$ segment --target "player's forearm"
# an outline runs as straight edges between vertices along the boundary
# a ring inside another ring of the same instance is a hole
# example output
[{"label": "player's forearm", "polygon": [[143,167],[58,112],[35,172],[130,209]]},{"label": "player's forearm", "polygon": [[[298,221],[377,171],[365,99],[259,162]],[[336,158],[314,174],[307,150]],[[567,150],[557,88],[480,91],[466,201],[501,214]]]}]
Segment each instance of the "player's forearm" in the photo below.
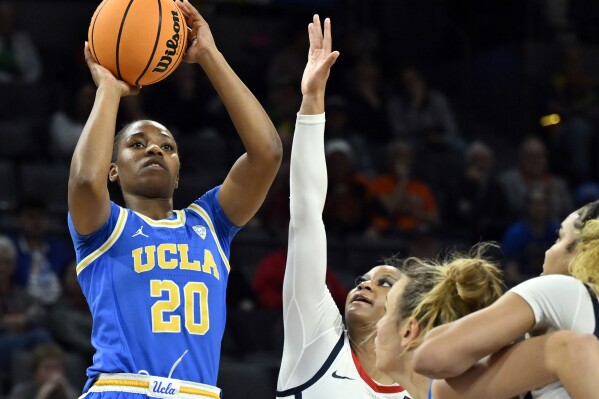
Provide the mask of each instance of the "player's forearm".
[{"label": "player's forearm", "polygon": [[573,399],[595,397],[599,391],[599,343],[594,335],[590,334],[582,334],[571,331],[559,331],[550,335],[547,339],[547,345],[544,347],[545,351],[545,357],[547,366],[561,382]]},{"label": "player's forearm", "polygon": [[306,218],[322,220],[322,215],[327,189],[327,176],[324,145],[324,128],[325,118],[324,114],[314,115],[298,115],[296,125],[291,156],[290,185],[292,222],[296,222],[298,218]]},{"label": "player's forearm", "polygon": [[282,155],[282,145],[278,134],[268,115],[254,95],[239,78],[229,65],[221,53],[214,47],[202,53],[199,63],[208,77],[226,108],[231,119],[245,147],[249,161],[253,163],[262,162],[278,168]]},{"label": "player's forearm", "polygon": [[[320,322],[321,318],[332,309],[338,311],[329,295],[329,301],[323,298],[328,295],[325,280],[327,266],[326,245],[326,235],[322,217],[327,187],[327,177],[324,148],[324,130],[325,118],[323,113],[318,115],[298,115],[293,140],[290,171],[290,211],[291,217],[287,265],[283,290],[284,304],[288,304],[293,297],[301,314],[308,318],[302,322],[301,328],[312,334],[320,328],[328,328],[329,324]],[[333,317],[326,320],[336,320]]]},{"label": "player's forearm", "polygon": [[[326,239],[322,217],[322,212],[326,198],[327,182],[326,166],[324,151],[324,114],[318,115],[298,115],[293,141],[290,170],[290,233],[289,252],[293,257],[288,260],[303,271],[293,276],[293,285],[302,285],[302,294],[307,290],[316,289],[320,281],[324,287],[326,268]],[[302,279],[306,280],[307,286],[300,281]]]},{"label": "player's forearm", "polygon": [[106,180],[111,161],[117,114],[121,95],[114,88],[107,86],[100,86],[97,91],[94,105],[75,149],[71,164],[70,177],[71,181],[86,184],[98,185],[104,187],[106,186]]},{"label": "player's forearm", "polygon": [[[486,356],[497,352],[511,343],[533,327],[535,318],[532,310],[525,300],[515,293],[507,293],[496,302],[490,306],[447,324],[436,327],[427,333],[423,342],[414,352],[414,367],[417,372],[433,378],[444,378],[456,376],[464,372],[480,359]],[[451,341],[451,345],[446,344]]]}]

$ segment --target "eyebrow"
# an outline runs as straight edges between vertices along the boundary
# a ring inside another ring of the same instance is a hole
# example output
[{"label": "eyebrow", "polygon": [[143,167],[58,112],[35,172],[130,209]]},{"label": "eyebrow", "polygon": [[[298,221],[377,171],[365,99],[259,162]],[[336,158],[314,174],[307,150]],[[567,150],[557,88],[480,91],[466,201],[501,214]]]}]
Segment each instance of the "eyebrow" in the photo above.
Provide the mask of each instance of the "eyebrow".
[{"label": "eyebrow", "polygon": [[[134,133],[133,133],[128,136],[127,139],[133,138],[141,136],[145,136],[146,133],[142,131]],[[164,132],[160,132],[161,136],[162,136],[169,139],[174,141],[174,138],[170,135]]]},{"label": "eyebrow", "polygon": [[143,132],[135,132],[137,133],[133,133],[128,136],[127,135],[127,139],[135,138],[140,136],[144,136],[146,134]]},{"label": "eyebrow", "polygon": [[387,278],[395,281],[396,283],[400,278],[401,277],[396,277],[390,274],[385,274],[380,277],[382,278]]}]

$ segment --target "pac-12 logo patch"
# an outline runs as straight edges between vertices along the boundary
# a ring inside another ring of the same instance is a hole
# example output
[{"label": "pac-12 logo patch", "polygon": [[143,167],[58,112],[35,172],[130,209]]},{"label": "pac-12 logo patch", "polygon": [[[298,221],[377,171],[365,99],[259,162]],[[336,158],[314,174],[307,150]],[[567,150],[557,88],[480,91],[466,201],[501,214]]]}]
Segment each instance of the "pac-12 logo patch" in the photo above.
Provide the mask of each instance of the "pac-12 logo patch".
[{"label": "pac-12 logo patch", "polygon": [[206,235],[206,230],[205,226],[197,225],[196,225],[192,227],[195,232],[203,239],[205,239]]}]

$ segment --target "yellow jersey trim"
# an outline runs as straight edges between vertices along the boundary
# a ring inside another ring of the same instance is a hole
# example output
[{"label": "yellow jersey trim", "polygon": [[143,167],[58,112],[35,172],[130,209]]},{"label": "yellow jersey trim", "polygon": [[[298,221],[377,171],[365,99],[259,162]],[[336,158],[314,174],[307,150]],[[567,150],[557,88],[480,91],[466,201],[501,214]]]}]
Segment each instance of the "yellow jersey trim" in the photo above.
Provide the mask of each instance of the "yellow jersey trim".
[{"label": "yellow jersey trim", "polygon": [[123,232],[126,221],[128,215],[127,211],[123,208],[119,207],[119,216],[117,221],[116,226],[112,233],[106,242],[93,252],[86,257],[77,265],[76,270],[77,275],[91,263],[104,253],[110,249]]},{"label": "yellow jersey trim", "polygon": [[201,217],[207,223],[209,228],[216,243],[219,252],[224,262],[228,272],[230,272],[230,266],[229,261],[226,256],[221,246],[213,224],[208,214],[202,207],[195,203],[192,203],[188,208]]},{"label": "yellow jersey trim", "polygon": [[[92,386],[101,386],[128,387],[136,388],[149,389],[150,383],[146,381],[135,380],[117,379],[99,379]],[[179,392],[183,394],[197,395],[201,395],[212,398],[216,399],[220,399],[220,395],[210,391],[191,387],[187,386],[180,386]]]},{"label": "yellow jersey trim", "polygon": [[214,393],[209,391],[195,388],[181,386],[179,392],[184,394],[201,395],[206,396],[217,399],[220,399],[220,395]]},{"label": "yellow jersey trim", "polygon": [[133,380],[117,379],[104,379],[98,380],[92,386],[112,386],[129,387],[142,388],[146,389],[150,387],[150,383],[146,381]]}]

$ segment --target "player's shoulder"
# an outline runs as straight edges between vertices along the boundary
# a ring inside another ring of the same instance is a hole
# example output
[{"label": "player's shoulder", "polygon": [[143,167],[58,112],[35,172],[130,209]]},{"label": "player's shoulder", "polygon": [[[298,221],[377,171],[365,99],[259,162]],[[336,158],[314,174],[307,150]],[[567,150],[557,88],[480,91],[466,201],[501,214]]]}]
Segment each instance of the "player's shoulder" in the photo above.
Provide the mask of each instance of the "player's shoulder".
[{"label": "player's shoulder", "polygon": [[519,284],[509,291],[520,294],[526,292],[536,292],[538,293],[547,292],[551,293],[558,292],[562,293],[576,291],[585,289],[584,284],[579,280],[571,276],[558,274],[554,274],[550,275],[544,275],[530,279]]}]

